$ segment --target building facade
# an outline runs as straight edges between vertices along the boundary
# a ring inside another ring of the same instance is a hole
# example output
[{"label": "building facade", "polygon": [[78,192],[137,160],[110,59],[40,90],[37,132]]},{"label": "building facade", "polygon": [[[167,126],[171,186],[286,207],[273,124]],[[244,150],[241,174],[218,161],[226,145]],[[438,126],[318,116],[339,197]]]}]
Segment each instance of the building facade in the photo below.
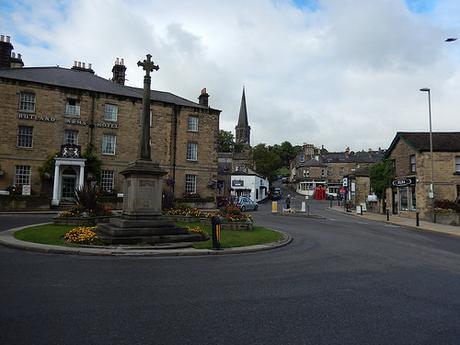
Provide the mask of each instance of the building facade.
[{"label": "building facade", "polygon": [[[112,70],[113,80],[107,80],[94,74],[91,65],[75,62],[71,69],[56,67],[35,67],[25,68],[17,64],[7,66],[5,61],[0,69],[0,93],[2,101],[0,105],[1,132],[0,141],[0,191],[14,187],[30,186],[32,192],[44,192],[50,194],[53,185],[53,203],[58,204],[66,198],[71,198],[72,190],[93,177],[88,175],[88,163],[80,153],[90,150],[102,161],[100,185],[105,191],[122,192],[123,178],[119,173],[130,162],[135,160],[138,154],[143,89],[124,86],[126,67],[123,60],[117,60]],[[152,159],[169,173],[164,177],[165,187],[176,199],[189,195],[198,195],[202,198],[215,197],[217,174],[217,137],[220,111],[209,107],[207,89],[203,89],[196,103],[166,92],[152,90],[150,94]],[[57,156],[54,172],[49,176],[40,173],[46,161]],[[64,144],[77,150],[77,155],[64,157],[61,149]],[[1,54],[12,54],[9,49],[0,49]],[[0,45],[4,48],[7,42],[3,41]],[[6,55],[0,61],[8,60]]]},{"label": "building facade", "polygon": [[[373,150],[353,152],[348,148],[343,152],[328,152],[324,147],[318,148],[311,144],[304,144],[301,151],[290,164],[291,174],[290,181],[296,183],[296,189],[298,193],[306,195],[313,196],[317,187],[326,188],[326,192],[329,196],[336,197],[343,186],[343,178],[359,169],[365,168],[372,164],[382,160],[385,150]],[[347,193],[350,187],[346,186]]]},{"label": "building facade", "polygon": [[436,132],[432,134],[433,140],[433,156],[431,158],[429,133],[423,132],[398,132],[392,142],[385,156],[388,159],[392,161],[395,177],[390,188],[386,192],[387,207],[394,214],[414,218],[417,211],[423,219],[433,220],[433,212],[436,201],[460,202],[460,132]]}]

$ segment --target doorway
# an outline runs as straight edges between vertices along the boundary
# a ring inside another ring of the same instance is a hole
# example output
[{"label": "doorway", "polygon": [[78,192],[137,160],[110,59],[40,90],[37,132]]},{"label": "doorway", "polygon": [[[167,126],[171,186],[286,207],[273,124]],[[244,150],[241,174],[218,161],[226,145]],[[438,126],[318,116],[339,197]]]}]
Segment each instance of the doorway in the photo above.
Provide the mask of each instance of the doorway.
[{"label": "doorway", "polygon": [[61,199],[62,201],[73,202],[75,201],[75,191],[77,178],[76,173],[73,169],[69,167],[64,170],[62,174],[61,193]]}]

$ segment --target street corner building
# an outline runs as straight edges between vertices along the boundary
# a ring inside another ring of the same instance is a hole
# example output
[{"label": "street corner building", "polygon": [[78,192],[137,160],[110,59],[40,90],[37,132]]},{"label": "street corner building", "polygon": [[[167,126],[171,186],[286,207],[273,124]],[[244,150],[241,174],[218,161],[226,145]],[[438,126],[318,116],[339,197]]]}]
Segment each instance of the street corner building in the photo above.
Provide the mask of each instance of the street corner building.
[{"label": "street corner building", "polygon": [[[438,203],[460,203],[460,132],[432,132],[432,156],[430,150],[430,132],[398,132],[384,157],[392,162],[394,177],[391,188],[387,189],[386,194],[387,206],[393,214],[413,218],[419,213],[421,218],[436,222],[434,211]],[[450,224],[456,221],[441,214],[437,216],[437,222],[444,222],[443,217]]]},{"label": "street corner building", "polygon": [[[45,193],[55,206],[65,201],[72,201],[74,190],[91,180],[90,163],[82,153],[91,149],[101,164],[99,183],[104,191],[114,194],[123,192],[123,178],[119,173],[138,156],[143,89],[124,85],[126,69],[123,59],[116,59],[112,70],[113,76],[110,81],[96,75],[91,65],[75,61],[73,68],[49,67],[24,67],[21,55],[14,55],[10,38],[2,35],[0,39],[0,150],[0,191],[14,190],[27,194]],[[168,92],[150,90],[150,129],[152,157],[167,173],[164,178],[164,192],[176,199],[215,200],[217,179],[217,140],[220,111],[209,107],[207,89],[201,89],[198,104]],[[50,173],[42,173],[50,162],[54,165]]]}]

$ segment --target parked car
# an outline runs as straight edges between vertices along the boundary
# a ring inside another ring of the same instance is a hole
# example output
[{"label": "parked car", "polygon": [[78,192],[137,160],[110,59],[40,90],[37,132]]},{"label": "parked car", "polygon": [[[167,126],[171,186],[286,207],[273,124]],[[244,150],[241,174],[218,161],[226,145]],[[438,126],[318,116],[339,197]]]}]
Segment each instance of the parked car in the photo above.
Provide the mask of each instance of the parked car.
[{"label": "parked car", "polygon": [[282,198],[281,188],[277,187],[273,189],[270,196],[271,200],[278,200]]},{"label": "parked car", "polygon": [[282,177],[282,183],[288,183],[289,181],[288,177]]},{"label": "parked car", "polygon": [[258,207],[258,204],[254,201],[248,197],[240,197],[237,203],[237,205],[240,209],[243,212],[248,210],[252,210],[257,211]]}]

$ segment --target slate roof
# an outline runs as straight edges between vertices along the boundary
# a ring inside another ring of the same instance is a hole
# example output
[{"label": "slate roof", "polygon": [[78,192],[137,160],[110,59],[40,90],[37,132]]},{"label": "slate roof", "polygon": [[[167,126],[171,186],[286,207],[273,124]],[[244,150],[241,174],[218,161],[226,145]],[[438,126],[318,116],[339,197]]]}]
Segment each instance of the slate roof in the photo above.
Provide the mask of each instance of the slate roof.
[{"label": "slate roof", "polygon": [[[24,68],[20,68],[0,69],[0,78],[4,78],[32,82],[49,85],[92,91],[121,96],[132,97],[142,99],[143,95],[143,89],[118,84],[89,72],[57,67],[28,67]],[[168,92],[151,90],[151,100],[184,106],[207,109],[209,108],[173,94]]]},{"label": "slate roof", "polygon": [[304,167],[326,167],[326,165],[315,159],[311,159],[298,164],[298,166],[299,168]]},{"label": "slate roof", "polygon": [[[420,152],[430,152],[430,147],[429,132],[397,132],[397,133],[385,155],[385,158],[389,156],[396,145],[401,139],[414,149]],[[433,152],[460,152],[460,132],[432,132],[433,140]]]}]

